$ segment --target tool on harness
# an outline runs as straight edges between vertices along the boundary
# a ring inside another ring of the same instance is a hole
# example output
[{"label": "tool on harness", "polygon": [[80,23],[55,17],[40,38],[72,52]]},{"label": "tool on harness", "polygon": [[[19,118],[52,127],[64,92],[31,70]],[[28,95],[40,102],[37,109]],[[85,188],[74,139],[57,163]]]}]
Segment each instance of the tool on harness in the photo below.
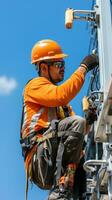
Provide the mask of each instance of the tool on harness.
[{"label": "tool on harness", "polygon": [[56,108],[57,110],[57,115],[58,119],[64,119],[65,117],[69,117],[70,115],[70,106],[68,105],[64,106],[60,106]]},{"label": "tool on harness", "polygon": [[83,110],[85,114],[86,122],[87,120],[88,125],[92,125],[94,122],[95,121],[97,120],[97,105],[95,103],[95,98],[96,100],[95,96],[92,96],[88,97],[84,96],[82,102],[83,106]]}]

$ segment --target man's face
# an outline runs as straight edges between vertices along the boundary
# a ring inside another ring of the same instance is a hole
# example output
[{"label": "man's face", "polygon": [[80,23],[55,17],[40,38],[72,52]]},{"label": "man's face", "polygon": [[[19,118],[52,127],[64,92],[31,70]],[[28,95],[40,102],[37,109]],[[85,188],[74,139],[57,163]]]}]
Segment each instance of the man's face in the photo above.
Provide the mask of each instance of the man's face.
[{"label": "man's face", "polygon": [[53,60],[55,61],[51,62],[51,64],[49,68],[50,75],[52,79],[54,82],[55,83],[57,83],[63,80],[64,78],[65,67],[63,59],[59,59],[57,60]]}]

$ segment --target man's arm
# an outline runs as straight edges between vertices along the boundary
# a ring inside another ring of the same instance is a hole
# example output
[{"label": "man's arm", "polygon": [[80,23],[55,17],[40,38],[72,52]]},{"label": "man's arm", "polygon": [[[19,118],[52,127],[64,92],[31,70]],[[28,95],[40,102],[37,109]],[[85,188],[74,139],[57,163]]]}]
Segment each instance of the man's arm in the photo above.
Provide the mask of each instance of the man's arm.
[{"label": "man's arm", "polygon": [[81,70],[82,67],[80,67],[69,79],[62,84],[58,86],[52,84],[50,81],[43,77],[37,78],[30,81],[25,90],[25,96],[27,96],[27,101],[35,103],[37,103],[44,106],[51,107],[62,106],[68,104],[76,95],[80,90],[84,82],[85,74],[85,69],[83,69]]},{"label": "man's arm", "polygon": [[94,68],[98,65],[98,58],[97,56],[92,54],[93,55],[86,56],[81,63],[79,68],[75,71],[69,79],[59,86],[53,85],[50,81],[43,77],[41,77],[33,80],[35,80],[36,81],[31,81],[28,86],[25,93],[27,96],[28,97],[27,100],[28,101],[32,102],[37,103],[44,106],[51,107],[62,106],[67,104],[75,97],[82,87],[83,85],[86,73],[87,72]]}]

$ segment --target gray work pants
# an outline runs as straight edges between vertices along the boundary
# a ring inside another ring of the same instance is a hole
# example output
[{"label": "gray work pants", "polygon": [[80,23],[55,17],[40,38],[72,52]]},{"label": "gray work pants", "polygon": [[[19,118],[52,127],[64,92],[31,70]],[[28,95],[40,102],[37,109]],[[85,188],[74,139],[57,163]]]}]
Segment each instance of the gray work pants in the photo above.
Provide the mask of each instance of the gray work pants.
[{"label": "gray work pants", "polygon": [[[43,189],[49,189],[52,187],[54,180],[54,175],[56,171],[56,163],[58,147],[60,142],[60,138],[51,138],[49,142],[47,142],[48,148],[47,150],[46,142],[45,142],[38,146],[37,151],[37,152],[34,156],[32,162],[33,168],[33,172],[32,176],[33,182]],[[73,163],[79,163],[81,150],[82,150],[83,141],[85,132],[85,128],[86,124],[85,119],[76,115],[70,117],[68,117],[58,122],[58,131],[64,131],[64,133],[61,139],[63,144],[64,144],[64,151],[62,157],[62,164],[63,168],[67,166],[68,164]]]}]

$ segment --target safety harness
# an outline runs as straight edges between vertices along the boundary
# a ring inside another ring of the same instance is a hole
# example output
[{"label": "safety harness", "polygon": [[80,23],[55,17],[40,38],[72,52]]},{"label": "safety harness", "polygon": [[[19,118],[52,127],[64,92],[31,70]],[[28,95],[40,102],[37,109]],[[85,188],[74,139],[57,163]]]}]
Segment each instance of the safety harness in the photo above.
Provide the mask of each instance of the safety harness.
[{"label": "safety harness", "polygon": [[[42,137],[38,137],[37,133],[33,133],[29,136],[26,138],[20,140],[20,141],[22,148],[22,153],[24,157],[24,160],[27,154],[27,152],[28,152],[32,149],[35,144],[37,144],[37,146],[41,143],[43,143],[45,141],[49,141],[49,139],[54,138],[58,138],[58,137],[62,138],[62,137],[65,133],[65,131],[61,131],[56,131],[56,129],[53,129],[53,126],[55,125],[51,125],[49,129],[46,131],[44,133]],[[62,159],[63,154],[64,150],[64,145],[61,139],[60,138],[60,143],[59,143],[57,155],[56,162],[56,166],[57,170],[56,175],[56,184],[60,183],[59,182],[59,180],[61,175]],[[26,171],[26,190],[25,197],[26,195],[25,199],[27,200],[28,192],[28,171]],[[57,120],[53,120],[51,124],[55,124],[56,124]],[[66,132],[70,132],[68,131],[66,131]]]},{"label": "safety harness", "polygon": [[[24,138],[22,136],[22,127],[24,119],[24,110],[25,106],[24,105],[24,101],[23,103],[22,111],[21,126],[20,138],[20,142],[22,149],[22,154],[25,160],[27,155],[31,150],[34,146],[34,145],[38,145],[37,146],[45,141],[49,141],[49,139],[54,138],[58,138],[58,137],[62,138],[62,137],[65,133],[65,131],[58,131],[58,126],[59,120],[52,120],[50,125],[49,128],[45,129],[43,129],[37,132],[33,132],[29,134],[29,135]],[[56,162],[57,173],[56,176],[56,183],[58,183],[60,178],[61,174],[62,158],[64,150],[64,145],[61,139],[60,138],[60,142],[58,148]],[[61,108],[60,110],[61,118],[64,118],[69,116],[69,112],[65,105],[65,107],[64,108],[60,107]],[[28,182],[29,174],[27,169],[26,171],[26,186],[25,199],[27,200],[28,192]],[[41,137],[39,136],[41,133]]]},{"label": "safety harness", "polygon": [[38,145],[46,140],[48,140],[52,138],[59,137],[63,136],[65,132],[63,131],[58,131],[56,134],[56,130],[55,132],[51,127],[45,132],[44,133],[42,137],[39,136],[38,138],[38,134],[39,133],[35,132],[30,135],[29,135],[23,139],[23,138],[20,139],[20,143],[22,148],[22,154],[24,158],[26,158],[27,152],[32,149],[32,147],[36,144]]}]

